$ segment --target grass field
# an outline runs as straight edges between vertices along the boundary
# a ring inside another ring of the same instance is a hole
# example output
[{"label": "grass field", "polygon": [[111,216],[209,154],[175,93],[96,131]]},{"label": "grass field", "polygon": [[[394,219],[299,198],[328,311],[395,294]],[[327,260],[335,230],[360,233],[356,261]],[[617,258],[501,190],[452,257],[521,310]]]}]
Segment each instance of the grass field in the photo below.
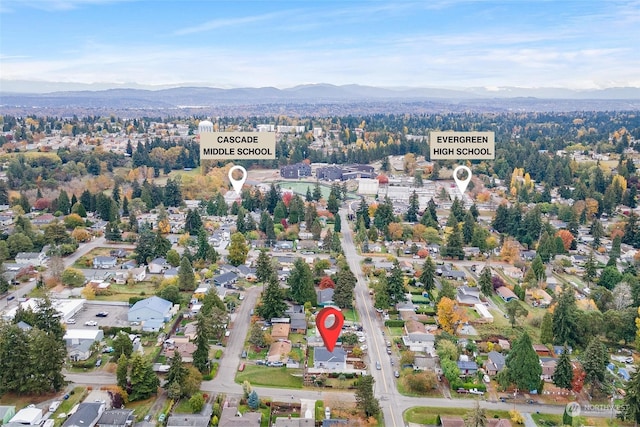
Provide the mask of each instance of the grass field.
[{"label": "grass field", "polygon": [[[303,196],[307,195],[306,193],[308,187],[312,193],[315,187],[315,182],[296,182],[284,181],[280,181],[276,183],[283,189],[289,189]],[[328,199],[330,192],[330,187],[325,185],[321,183],[320,188],[322,195],[323,199]]]},{"label": "grass field", "polygon": [[[403,417],[406,422],[435,425],[438,415],[443,416],[445,415],[450,416],[459,416],[463,417],[470,411],[466,409],[456,408],[417,407],[413,407],[404,412]],[[497,415],[500,418],[509,418],[508,411],[500,411],[486,410],[487,418],[493,418]]]},{"label": "grass field", "polygon": [[246,365],[244,372],[238,372],[236,376],[236,382],[242,384],[245,380],[256,386],[265,386],[281,388],[302,388],[303,381],[302,378],[302,371],[299,369],[288,369],[284,367],[280,368],[252,365]]},{"label": "grass field", "polygon": [[359,317],[357,311],[353,309],[343,309],[342,311],[344,318],[345,321],[359,322]]},{"label": "grass field", "polygon": [[187,414],[191,414],[194,412],[193,411],[190,404],[188,399],[182,399],[174,406],[173,411],[175,413]]},{"label": "grass field", "polygon": [[126,408],[134,410],[134,415],[136,420],[140,421],[148,414],[156,400],[156,396],[149,398],[149,399],[126,403]]}]

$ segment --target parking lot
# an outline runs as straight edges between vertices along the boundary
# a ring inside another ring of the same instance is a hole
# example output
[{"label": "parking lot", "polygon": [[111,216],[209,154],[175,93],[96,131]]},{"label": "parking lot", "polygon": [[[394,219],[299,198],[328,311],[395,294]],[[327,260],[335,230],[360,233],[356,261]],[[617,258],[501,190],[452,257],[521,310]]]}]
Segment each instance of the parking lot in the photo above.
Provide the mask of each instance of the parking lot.
[{"label": "parking lot", "polygon": [[[89,329],[104,326],[110,326],[123,327],[130,326],[127,317],[129,308],[128,304],[122,305],[103,304],[91,302],[86,302],[84,308],[73,317],[76,323],[74,324],[70,324],[66,327],[77,329]],[[107,312],[109,313],[107,317],[97,317],[96,314],[100,312]],[[97,326],[86,326],[84,322],[93,321],[97,322]]]}]

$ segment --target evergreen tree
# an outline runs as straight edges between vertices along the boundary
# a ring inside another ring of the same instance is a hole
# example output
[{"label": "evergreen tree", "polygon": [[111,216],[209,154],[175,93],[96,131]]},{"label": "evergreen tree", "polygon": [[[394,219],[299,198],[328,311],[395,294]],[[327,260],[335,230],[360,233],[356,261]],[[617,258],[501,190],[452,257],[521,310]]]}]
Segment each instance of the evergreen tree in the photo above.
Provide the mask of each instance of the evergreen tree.
[{"label": "evergreen tree", "polygon": [[200,372],[204,373],[208,371],[209,367],[209,348],[210,350],[209,338],[211,331],[206,318],[201,312],[197,315],[196,332],[196,349],[193,354],[193,364]]},{"label": "evergreen tree", "polygon": [[488,298],[492,295],[493,291],[491,268],[487,264],[482,270],[478,280],[478,284],[483,295]]},{"label": "evergreen tree", "polygon": [[337,196],[332,192],[329,197],[329,198],[327,202],[327,210],[333,214],[334,216],[337,215],[339,208],[340,205]]},{"label": "evergreen tree", "polygon": [[313,282],[313,275],[307,263],[301,258],[297,258],[287,282],[291,299],[298,304],[303,304],[309,301],[313,307],[316,305],[316,295]]},{"label": "evergreen tree", "polygon": [[457,258],[461,260],[464,259],[463,242],[461,233],[458,231],[453,231],[448,237],[446,243],[441,252],[442,256],[448,258]]},{"label": "evergreen tree", "polygon": [[254,411],[259,408],[260,402],[257,392],[253,389],[249,394],[247,401],[247,405],[248,405],[250,409],[254,410]]},{"label": "evergreen tree", "polygon": [[129,358],[133,351],[133,345],[127,333],[121,332],[116,335],[116,336],[113,342],[112,346],[114,350],[114,355],[125,355],[125,357]]},{"label": "evergreen tree", "polygon": [[313,200],[315,201],[319,201],[322,197],[322,192],[318,181],[316,181],[313,192]]},{"label": "evergreen tree", "polygon": [[566,285],[563,288],[553,313],[552,330],[553,330],[554,344],[559,345],[565,344],[574,348],[578,341],[577,314],[577,307],[573,290]]},{"label": "evergreen tree", "polygon": [[334,221],[334,232],[337,233],[341,232],[341,219],[340,215],[336,215]]},{"label": "evergreen tree", "polygon": [[405,214],[405,220],[408,222],[414,223],[418,221],[419,201],[418,196],[415,190],[414,190],[409,198],[409,206]]},{"label": "evergreen tree", "polygon": [[553,314],[547,311],[544,315],[542,320],[541,329],[541,342],[544,344],[553,344]]},{"label": "evergreen tree", "polygon": [[[71,206],[70,201],[68,195],[65,190],[61,190],[58,197],[57,202],[57,210],[59,210],[64,215],[68,215],[70,212]],[[27,212],[29,211],[24,211]]]},{"label": "evergreen tree", "polygon": [[341,308],[349,308],[353,307],[354,290],[356,285],[357,279],[346,263],[345,263],[337,273],[336,282],[333,299],[336,305]]},{"label": "evergreen tree", "polygon": [[262,300],[256,311],[258,315],[264,319],[269,320],[273,318],[281,318],[287,307],[287,305],[284,300],[284,293],[279,284],[276,274],[275,273],[270,276],[266,287],[262,295]]},{"label": "evergreen tree", "polygon": [[357,408],[363,412],[366,418],[373,417],[375,418],[380,412],[380,405],[378,400],[374,395],[373,386],[375,381],[372,376],[368,375],[360,377],[357,382],[355,395]]},{"label": "evergreen tree", "polygon": [[606,348],[599,337],[593,337],[589,343],[583,355],[582,365],[585,373],[585,382],[589,383],[591,387],[590,394],[593,395],[594,389],[602,384],[605,378],[606,370],[606,366],[608,362],[608,354]]},{"label": "evergreen tree", "polygon": [[307,202],[310,202],[314,200],[312,195],[311,192],[310,187],[307,187],[305,198],[306,203]]},{"label": "evergreen tree", "polygon": [[261,250],[257,258],[256,275],[258,282],[266,283],[269,279],[275,272],[272,264],[271,259],[266,250]]},{"label": "evergreen tree", "polygon": [[507,370],[509,382],[517,386],[519,389],[529,391],[537,390],[539,387],[542,370],[538,357],[532,346],[531,339],[525,331],[514,343],[511,350],[507,356],[505,362],[505,366]]},{"label": "evergreen tree", "polygon": [[557,363],[554,373],[552,377],[553,384],[558,387],[563,388],[569,390],[572,388],[573,376],[573,368],[569,356],[568,352],[568,348],[564,345],[563,351]]},{"label": "evergreen tree", "polygon": [[636,426],[640,423],[640,366],[636,365],[635,372],[632,373],[629,381],[625,384],[624,391],[625,391],[623,409],[622,415],[624,420],[632,420]]},{"label": "evergreen tree", "polygon": [[358,209],[356,213],[356,223],[359,223],[360,219],[362,219],[364,227],[369,230],[370,224],[369,207],[364,198],[365,197],[361,197],[360,202]]},{"label": "evergreen tree", "polygon": [[122,205],[122,213],[123,217],[125,216],[129,216],[129,200],[126,196],[123,198]]},{"label": "evergreen tree", "polygon": [[183,255],[178,272],[178,286],[181,291],[192,291],[196,289],[196,281],[194,272],[190,261],[187,257]]},{"label": "evergreen tree", "polygon": [[584,269],[584,278],[588,285],[592,284],[597,276],[597,267],[594,256],[593,252],[590,252],[589,256],[585,262]]},{"label": "evergreen tree", "polygon": [[170,363],[169,371],[167,372],[166,381],[163,388],[167,389],[171,384],[176,383],[181,387],[184,383],[187,376],[188,372],[187,368],[183,365],[182,358],[179,352],[175,351]]},{"label": "evergreen tree", "polygon": [[470,244],[473,238],[476,223],[474,217],[468,210],[466,214],[465,213],[462,229],[463,240],[465,244]]},{"label": "evergreen tree", "polygon": [[544,279],[546,274],[544,265],[540,256],[536,255],[531,265],[531,268],[535,275],[535,277],[538,282]]},{"label": "evergreen tree", "polygon": [[431,257],[427,256],[423,265],[422,272],[420,278],[420,280],[422,283],[425,291],[430,292],[434,289],[435,285],[436,266]]},{"label": "evergreen tree", "polygon": [[488,422],[486,413],[485,409],[481,408],[477,399],[474,409],[466,414],[465,419],[465,427],[484,427],[488,426]]},{"label": "evergreen tree", "polygon": [[128,383],[128,359],[125,354],[121,354],[117,362],[116,379],[116,383],[121,389],[126,390]]},{"label": "evergreen tree", "polygon": [[143,356],[136,352],[131,359],[130,390],[129,397],[130,401],[134,401],[146,399],[157,392],[157,389],[160,381],[153,370],[151,362]]},{"label": "evergreen tree", "polygon": [[390,304],[394,305],[399,302],[402,302],[406,300],[404,285],[404,276],[397,260],[395,260],[394,265],[387,280],[387,292]]},{"label": "evergreen tree", "polygon": [[203,226],[202,220],[197,210],[188,209],[185,220],[185,225],[184,230],[191,235],[197,235],[199,231]]}]

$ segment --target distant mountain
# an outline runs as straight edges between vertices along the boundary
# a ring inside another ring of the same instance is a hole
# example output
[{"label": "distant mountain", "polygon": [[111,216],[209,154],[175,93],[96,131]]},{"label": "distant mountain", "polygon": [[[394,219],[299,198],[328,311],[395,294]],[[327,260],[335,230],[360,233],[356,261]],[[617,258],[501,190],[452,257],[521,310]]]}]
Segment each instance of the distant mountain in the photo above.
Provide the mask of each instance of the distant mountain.
[{"label": "distant mountain", "polygon": [[[237,111],[239,106],[252,106],[251,111],[264,112],[278,111],[273,105],[284,106],[279,111],[296,111],[300,114],[327,111],[318,105],[333,105],[336,110],[336,104],[370,105],[369,111],[378,111],[383,103],[390,112],[462,111],[466,109],[479,111],[528,110],[542,111],[609,110],[638,110],[640,103],[640,88],[615,88],[581,91],[557,88],[537,88],[533,89],[512,87],[454,89],[432,88],[385,88],[357,85],[310,84],[281,89],[272,87],[227,89],[197,86],[154,89],[144,88],[114,88],[98,90],[72,90],[36,93],[22,92],[10,92],[7,88],[26,88],[26,82],[17,82],[0,81],[0,112],[16,114],[31,109],[43,109],[50,112],[61,113],[89,110],[105,111],[136,110],[154,111],[181,110],[207,109],[211,111],[226,107],[228,112]],[[301,110],[300,105],[314,106]],[[42,87],[41,82],[29,88]]]}]

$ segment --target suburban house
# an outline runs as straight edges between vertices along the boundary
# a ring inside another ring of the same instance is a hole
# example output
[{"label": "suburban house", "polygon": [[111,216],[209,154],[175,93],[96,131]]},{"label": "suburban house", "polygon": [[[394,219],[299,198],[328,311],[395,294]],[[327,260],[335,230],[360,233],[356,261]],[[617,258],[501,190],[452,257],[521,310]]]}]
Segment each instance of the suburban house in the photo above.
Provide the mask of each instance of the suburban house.
[{"label": "suburban house", "polygon": [[543,358],[539,361],[541,362],[542,372],[541,376],[543,380],[547,381],[551,381],[557,365],[557,360],[550,358]]},{"label": "suburban house", "polygon": [[164,327],[164,323],[162,320],[158,319],[151,319],[143,321],[142,328],[143,332],[160,332],[160,330]]},{"label": "suburban house", "polygon": [[519,280],[523,279],[524,275],[523,270],[513,266],[506,266],[508,267],[503,267],[503,271],[505,275],[513,279]]},{"label": "suburban house", "polygon": [[8,424],[11,425],[36,426],[39,426],[42,422],[43,414],[43,410],[39,408],[31,407],[26,407],[17,412],[10,420]]},{"label": "suburban house", "polygon": [[474,305],[482,302],[480,298],[480,289],[477,287],[461,286],[457,288],[456,300],[460,305],[469,306],[474,306]]},{"label": "suburban house", "polygon": [[500,372],[505,366],[505,356],[501,353],[494,351],[490,351],[488,354],[488,358],[484,364],[484,368],[488,375],[493,376]]},{"label": "suburban house", "polygon": [[116,257],[110,256],[96,256],[93,260],[93,269],[111,269],[116,267],[118,261]]},{"label": "suburban house", "polygon": [[243,278],[249,281],[253,281],[257,280],[256,271],[256,269],[245,265],[242,265],[238,266],[238,275]]},{"label": "suburban house", "polygon": [[211,419],[211,416],[207,414],[176,414],[168,417],[166,425],[169,427],[208,427]]},{"label": "suburban house", "polygon": [[136,282],[141,282],[145,280],[146,276],[146,268],[144,267],[137,267],[135,268],[131,268],[129,271],[129,277],[131,278]]},{"label": "suburban house", "polygon": [[225,406],[222,410],[218,425],[218,427],[260,427],[261,423],[261,412],[246,412],[242,414],[239,412],[237,407],[229,406]]},{"label": "suburban house", "polygon": [[196,344],[190,342],[180,343],[180,344],[176,343],[172,350],[166,350],[165,355],[169,358],[173,358],[176,352],[179,353],[184,363],[193,363],[193,354],[197,348]]},{"label": "suburban house", "polygon": [[16,254],[15,259],[16,264],[30,265],[35,267],[42,266],[45,264],[47,258],[45,252],[20,252]]},{"label": "suburban house", "polygon": [[100,417],[96,425],[98,427],[122,427],[131,426],[135,420],[134,412],[133,410],[117,409],[112,409],[110,410],[105,410]]},{"label": "suburban house", "polygon": [[328,288],[324,289],[321,289],[317,291],[317,302],[318,306],[322,306],[329,305],[333,304],[334,289],[332,288]]},{"label": "suburban house", "polygon": [[61,425],[64,427],[94,427],[105,410],[105,403],[99,402],[93,402],[89,403],[83,402],[78,405],[78,409]]},{"label": "suburban house", "polygon": [[287,340],[289,335],[290,329],[290,325],[287,323],[275,323],[277,324],[273,324],[272,328],[271,335],[274,340]]},{"label": "suburban house", "polygon": [[290,313],[290,333],[306,334],[307,328],[307,324],[306,317],[304,313]]},{"label": "suburban house", "polygon": [[477,374],[478,368],[477,364],[475,361],[463,360],[459,360],[457,363],[460,372],[460,376],[473,376]]},{"label": "suburban house", "polygon": [[232,288],[235,283],[237,282],[238,276],[235,272],[227,272],[213,277],[213,281],[216,286],[220,286],[226,288]]},{"label": "suburban house", "polygon": [[505,286],[502,286],[496,289],[496,293],[506,302],[508,302],[514,299],[518,299],[517,295],[515,293]]},{"label": "suburban house", "polygon": [[160,257],[153,260],[148,264],[148,267],[149,273],[155,274],[159,274],[161,273],[166,269],[172,267],[168,263],[165,258]]},{"label": "suburban house", "polygon": [[428,354],[433,357],[435,354],[435,335],[428,333],[414,332],[406,335],[402,336],[402,340],[404,345],[409,348],[409,350],[416,352],[423,352]]},{"label": "suburban house", "polygon": [[481,303],[476,303],[478,304],[474,304],[474,310],[480,315],[480,319],[478,319],[474,322],[483,323],[491,323],[495,320],[493,316],[489,310],[485,305]]},{"label": "suburban house", "polygon": [[542,344],[533,344],[532,346],[535,352],[541,357],[552,357],[552,353],[551,351],[546,345]]},{"label": "suburban house", "polygon": [[171,312],[173,305],[171,302],[156,296],[152,296],[143,300],[138,301],[129,309],[128,316],[128,322],[138,321],[158,320],[164,322],[166,322],[170,320],[172,316]]},{"label": "suburban house", "polygon": [[65,341],[69,358],[74,361],[79,361],[86,360],[91,357],[92,352],[91,350],[94,343],[100,343],[104,338],[104,332],[100,329],[67,329],[64,336]]},{"label": "suburban house", "polygon": [[314,350],[314,368],[341,372],[346,370],[347,366],[346,367],[347,352],[341,347],[336,347],[333,352],[329,352],[326,347],[316,347]]},{"label": "suburban house", "polygon": [[292,346],[291,341],[277,341],[271,344],[267,357],[267,362],[274,362],[283,361],[287,359],[290,352],[291,352]]}]

